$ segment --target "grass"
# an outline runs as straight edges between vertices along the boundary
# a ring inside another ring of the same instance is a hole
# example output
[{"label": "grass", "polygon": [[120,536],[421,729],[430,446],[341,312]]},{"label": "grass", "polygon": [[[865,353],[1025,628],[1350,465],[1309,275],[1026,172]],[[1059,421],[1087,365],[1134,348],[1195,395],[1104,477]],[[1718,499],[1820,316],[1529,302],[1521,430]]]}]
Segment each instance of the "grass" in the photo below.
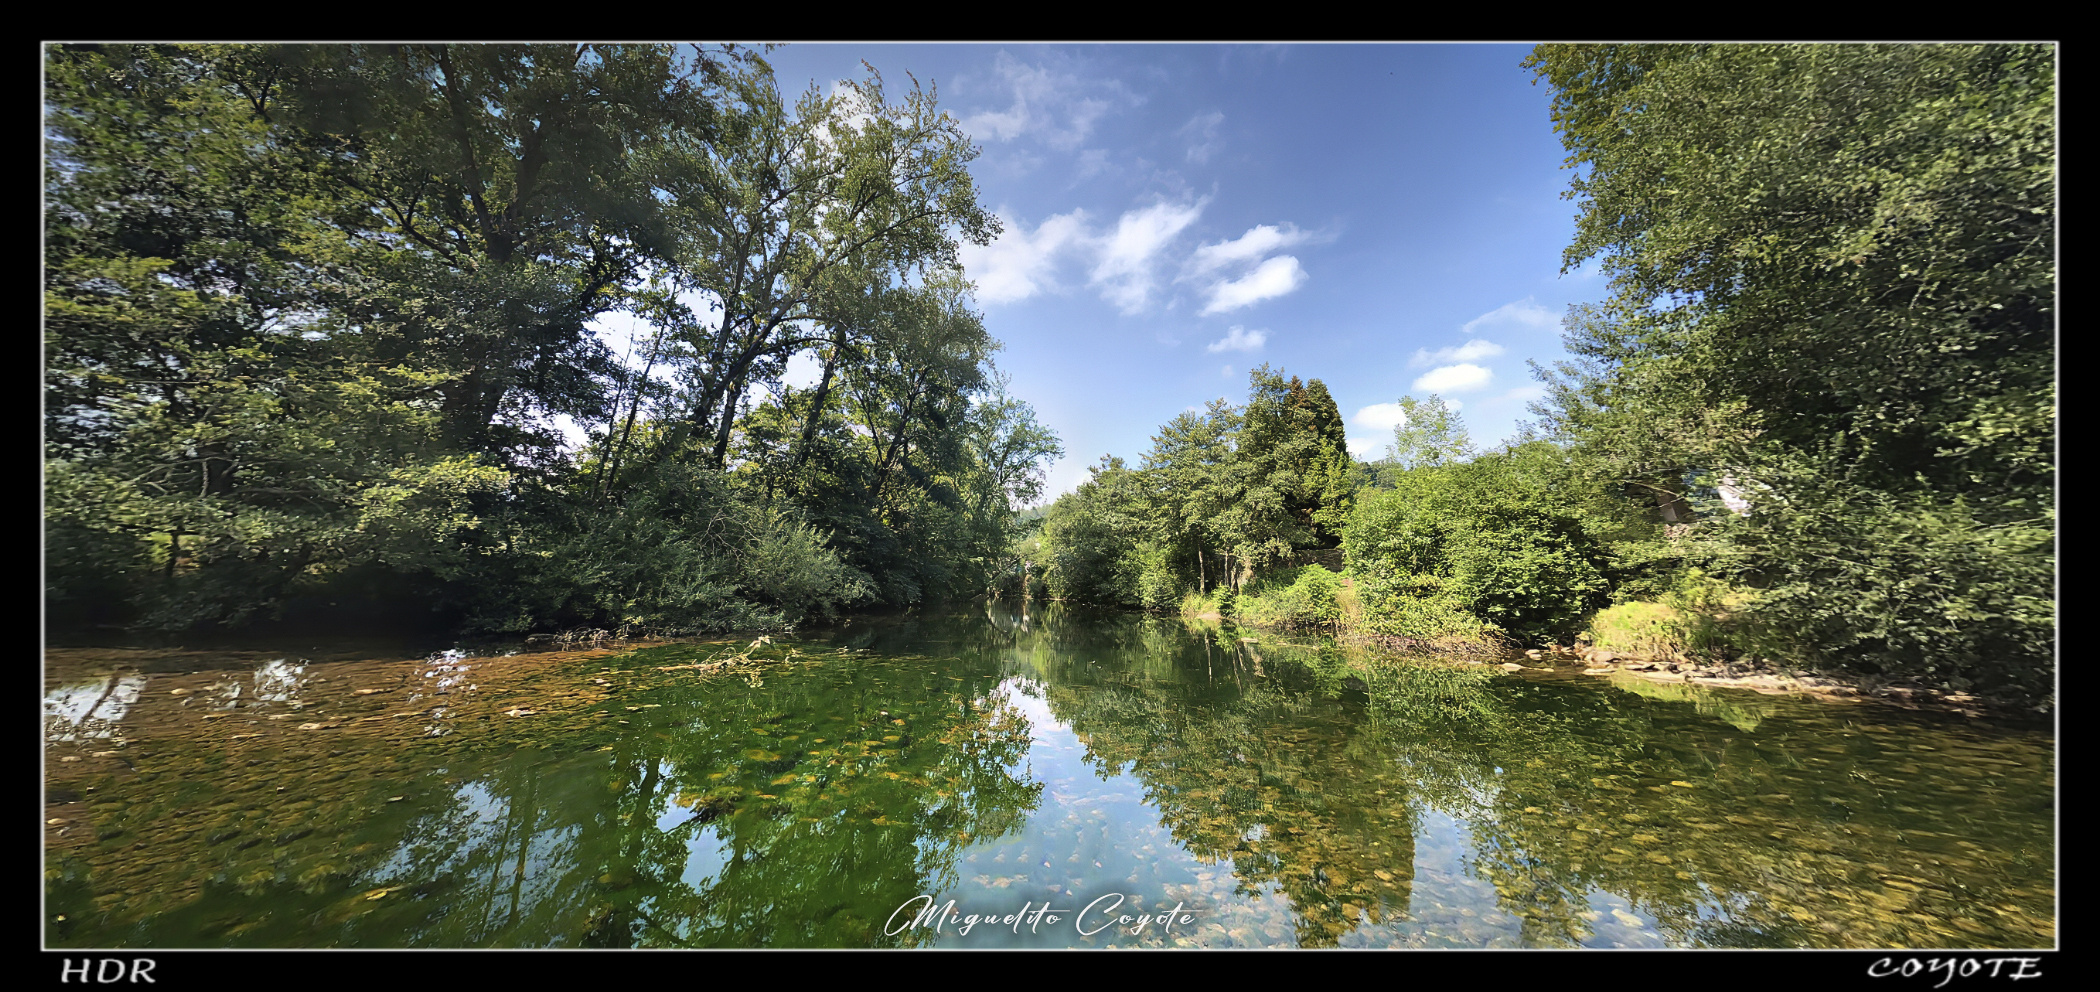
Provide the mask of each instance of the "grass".
[{"label": "grass", "polygon": [[1587,632],[1591,645],[1599,649],[1638,654],[1716,654],[1747,649],[1754,633],[1742,614],[1755,595],[1748,590],[1734,588],[1694,570],[1683,575],[1660,602],[1633,601],[1619,604],[1595,614]]},{"label": "grass", "polygon": [[1686,652],[1691,646],[1687,636],[1688,618],[1680,611],[1659,603],[1628,602],[1605,609],[1592,618],[1588,631],[1588,640],[1593,647],[1616,652],[1658,655]]}]

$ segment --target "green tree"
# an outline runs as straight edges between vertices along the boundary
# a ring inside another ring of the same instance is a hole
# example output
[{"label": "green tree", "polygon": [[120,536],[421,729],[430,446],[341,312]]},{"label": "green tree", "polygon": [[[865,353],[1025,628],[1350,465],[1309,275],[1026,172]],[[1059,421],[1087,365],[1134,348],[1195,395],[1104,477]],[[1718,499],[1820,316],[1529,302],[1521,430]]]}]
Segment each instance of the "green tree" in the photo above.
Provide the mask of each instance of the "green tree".
[{"label": "green tree", "polygon": [[[1558,370],[1549,424],[1600,456],[1603,470],[1629,482],[1654,481],[1684,467],[1729,473],[1753,495],[1749,517],[1716,516],[1735,552],[1721,560],[1741,578],[1772,586],[1759,611],[1804,659],[2036,689],[2047,682],[2052,628],[2045,577],[2053,571],[2055,49],[2045,45],[1544,45],[1527,62],[1554,87],[1554,118],[1579,174],[1569,195],[1583,205],[1568,265],[1596,259],[1613,281],[1615,299],[1570,327],[1575,362]],[[1979,592],[2034,582],[2017,599]]]},{"label": "green tree", "polygon": [[560,413],[588,423],[606,418],[610,354],[585,325],[618,307],[646,272],[675,258],[680,223],[671,206],[686,180],[661,148],[721,138],[716,81],[750,54],[656,45],[436,45],[271,45],[242,54],[257,112],[312,153],[372,217],[371,232],[325,257],[361,277],[344,281],[335,305],[373,346],[448,374],[437,386],[448,437],[461,446],[547,467],[560,439],[540,418]]},{"label": "green tree", "polygon": [[1184,412],[1159,430],[1143,460],[1152,517],[1161,524],[1161,539],[1187,551],[1178,571],[1192,579],[1200,593],[1228,579],[1229,566],[1222,552],[1231,545],[1220,520],[1239,500],[1239,482],[1234,463],[1234,440],[1242,421],[1240,409],[1221,399],[1211,401],[1202,413]]},{"label": "green tree", "polygon": [[1234,446],[1236,470],[1241,486],[1238,503],[1225,511],[1222,521],[1234,541],[1234,554],[1257,566],[1284,559],[1295,550],[1332,547],[1340,542],[1338,530],[1330,529],[1336,507],[1345,506],[1352,493],[1343,422],[1329,393],[1317,379],[1308,384],[1273,371],[1265,364],[1250,372],[1250,394],[1241,429]]},{"label": "green tree", "polygon": [[[448,575],[472,561],[479,506],[507,488],[501,469],[445,443],[442,419],[429,401],[446,374],[358,346],[330,308],[331,252],[372,231],[370,216],[351,192],[330,180],[311,146],[286,137],[265,115],[270,75],[247,49],[225,46],[61,46],[47,60],[50,154],[46,191],[47,538],[54,551],[50,595],[61,614],[88,589],[146,605],[145,624],[166,627],[235,622],[276,612],[297,589],[379,573]],[[148,554],[160,563],[158,581],[142,583]]]},{"label": "green tree", "polygon": [[1436,467],[1453,464],[1474,456],[1477,452],[1457,412],[1437,394],[1431,393],[1425,401],[1404,395],[1398,402],[1403,412],[1403,420],[1395,429],[1394,440],[1388,449],[1388,458],[1400,468]]},{"label": "green tree", "polygon": [[998,233],[997,219],[978,204],[967,166],[977,152],[955,120],[937,107],[934,93],[915,86],[902,103],[887,103],[880,75],[844,83],[829,97],[812,89],[791,107],[782,99],[769,68],[755,62],[723,76],[724,98],[715,134],[665,140],[660,148],[679,236],[674,279],[681,289],[703,294],[718,311],[708,318],[681,313],[669,326],[682,345],[683,428],[701,439],[710,465],[724,466],[736,416],[753,384],[775,385],[791,356],[829,344],[834,358],[855,325],[865,325],[868,303],[927,277],[956,270],[959,239],[983,245]]},{"label": "green tree", "polygon": [[868,574],[880,577],[885,600],[900,605],[984,590],[994,582],[1019,531],[1014,507],[1033,501],[1040,493],[1042,463],[1062,451],[1055,436],[1035,421],[1032,408],[1008,395],[990,357],[997,348],[958,280],[946,276],[920,287],[892,292],[869,325],[837,339],[824,376],[811,390],[782,389],[778,399],[763,403],[738,420],[737,474],[766,496],[792,502],[839,537],[839,549]]},{"label": "green tree", "polygon": [[[1030,499],[1056,442],[1021,403],[995,393],[989,337],[954,264],[957,239],[987,240],[997,227],[976,202],[965,166],[975,151],[926,91],[887,105],[877,76],[787,109],[762,61],[732,49],[579,45],[121,46],[55,46],[47,70],[47,462],[52,601],[93,612],[110,598],[148,607],[153,627],[242,622],[303,597],[439,605],[491,630],[621,621],[689,630],[781,625],[880,592],[899,604],[980,588],[1013,538],[1012,501]],[[630,362],[617,362],[587,325],[620,310],[648,325]],[[815,391],[791,390],[778,377],[788,357],[813,348],[826,366]],[[589,426],[585,450],[564,452],[557,417]],[[706,320],[689,304],[696,289],[718,312]]]},{"label": "green tree", "polygon": [[971,549],[988,591],[1030,557],[1027,545],[1039,525],[1018,512],[1041,497],[1047,466],[1063,455],[1062,443],[1056,434],[1038,422],[1031,406],[1008,395],[1003,374],[985,395],[972,401],[967,446],[972,460],[961,484],[972,527]]},{"label": "green tree", "polygon": [[1089,467],[1090,479],[1056,501],[1045,514],[1042,532],[1042,553],[1047,560],[1044,581],[1053,598],[1097,603],[1139,605],[1135,554],[1145,523],[1130,511],[1142,505],[1141,480],[1121,459],[1105,455],[1098,464]]},{"label": "green tree", "polygon": [[1286,377],[1264,365],[1250,374],[1250,399],[1243,409],[1218,399],[1202,413],[1186,412],[1163,427],[1137,470],[1111,458],[1094,468],[1094,479],[1053,506],[1042,539],[1052,555],[1051,588],[1059,597],[1170,608],[1190,586],[1205,592],[1220,585],[1235,586],[1253,569],[1272,565],[1296,551],[1337,547],[1355,495],[1356,478],[1338,409],[1323,383]]}]

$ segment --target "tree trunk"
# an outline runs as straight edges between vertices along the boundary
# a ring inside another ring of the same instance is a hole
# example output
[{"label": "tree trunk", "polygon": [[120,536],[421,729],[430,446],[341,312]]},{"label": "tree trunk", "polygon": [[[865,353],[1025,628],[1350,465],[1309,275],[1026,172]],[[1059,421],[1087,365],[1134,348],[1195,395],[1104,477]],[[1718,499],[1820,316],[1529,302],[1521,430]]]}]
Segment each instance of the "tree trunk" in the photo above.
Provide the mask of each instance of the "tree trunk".
[{"label": "tree trunk", "polygon": [[739,383],[734,387],[726,390],[720,419],[716,429],[716,437],[710,457],[711,465],[717,469],[726,469],[726,455],[733,432],[736,411],[743,395],[743,385]]},{"label": "tree trunk", "polygon": [[821,418],[842,345],[835,342],[825,361],[823,373],[814,395],[812,405],[799,440],[795,456],[791,461],[790,477],[799,477],[799,473],[807,459],[809,450]]}]

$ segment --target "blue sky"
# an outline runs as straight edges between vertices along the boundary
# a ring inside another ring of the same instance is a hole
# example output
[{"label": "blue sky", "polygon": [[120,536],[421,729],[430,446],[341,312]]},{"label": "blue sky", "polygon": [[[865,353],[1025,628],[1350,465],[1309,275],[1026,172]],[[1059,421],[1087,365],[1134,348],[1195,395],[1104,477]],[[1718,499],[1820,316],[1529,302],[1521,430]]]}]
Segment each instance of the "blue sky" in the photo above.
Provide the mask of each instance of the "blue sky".
[{"label": "blue sky", "polygon": [[1071,489],[1104,453],[1136,462],[1164,422],[1215,397],[1245,402],[1248,370],[1264,362],[1291,375],[1324,380],[1340,407],[1358,457],[1378,458],[1391,436],[1398,397],[1436,392],[1457,403],[1476,441],[1486,448],[1507,437],[1540,389],[1525,363],[1560,359],[1559,320],[1570,304],[1602,299],[1607,286],[1594,274],[1559,274],[1576,213],[1548,109],[1551,92],[1520,67],[1527,45],[1048,45],[839,43],[786,45],[766,55],[785,94],[864,75],[863,59],[881,72],[893,100],[915,74],[983,149],[973,168],[982,202],[1001,216],[1005,233],[992,245],[962,255],[1012,387],[1063,440],[1067,454],[1049,473],[1051,495]]}]

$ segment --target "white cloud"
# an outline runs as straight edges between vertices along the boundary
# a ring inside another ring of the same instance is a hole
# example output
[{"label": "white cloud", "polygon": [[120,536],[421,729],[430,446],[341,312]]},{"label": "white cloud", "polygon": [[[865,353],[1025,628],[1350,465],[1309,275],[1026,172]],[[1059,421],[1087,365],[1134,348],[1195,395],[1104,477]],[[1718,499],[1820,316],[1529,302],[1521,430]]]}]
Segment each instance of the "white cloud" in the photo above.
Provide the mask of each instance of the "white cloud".
[{"label": "white cloud", "polygon": [[967,273],[977,285],[977,298],[986,304],[1015,302],[1055,287],[1052,275],[1062,254],[1085,246],[1090,239],[1083,210],[1077,210],[1045,219],[1031,235],[1022,224],[1001,215],[1004,232],[991,246],[962,245],[959,255]]},{"label": "white cloud", "polygon": [[1295,257],[1285,255],[1268,258],[1242,278],[1219,283],[1212,287],[1209,302],[1199,314],[1206,315],[1225,312],[1293,292],[1305,283],[1307,275]]},{"label": "white cloud", "polygon": [[[1165,200],[1121,213],[1112,231],[1097,231],[1083,209],[1051,216],[1032,229],[1000,212],[1004,234],[990,246],[962,245],[959,254],[982,302],[989,304],[1016,302],[1046,291],[1060,291],[1055,274],[1068,260],[1081,259],[1088,265],[1087,280],[1107,302],[1132,315],[1156,303],[1161,271],[1183,233],[1201,217],[1210,198],[1178,202]],[[1268,254],[1276,249],[1318,238],[1287,224],[1254,226],[1237,239],[1198,247],[1182,264],[1178,281],[1199,280],[1206,283],[1201,315],[1223,313],[1294,292],[1309,278],[1296,256]]]},{"label": "white cloud", "polygon": [[1350,419],[1351,423],[1361,427],[1369,428],[1388,433],[1405,423],[1407,418],[1404,410],[1398,402],[1375,404],[1361,408]]},{"label": "white cloud", "polygon": [[1411,387],[1417,392],[1445,394],[1455,392],[1479,390],[1486,387],[1492,379],[1492,373],[1486,368],[1468,363],[1463,363],[1435,368],[1415,379]]},{"label": "white cloud", "polygon": [[1552,329],[1559,326],[1559,317],[1547,308],[1538,305],[1532,296],[1525,299],[1508,303],[1494,310],[1479,316],[1465,324],[1461,330],[1467,337],[1472,337],[1477,329],[1486,326],[1497,326],[1512,325],[1537,329]]},{"label": "white cloud", "polygon": [[1127,211],[1120,217],[1115,231],[1098,241],[1099,255],[1091,274],[1091,283],[1103,288],[1103,297],[1129,313],[1139,312],[1149,300],[1154,284],[1153,272],[1158,258],[1180,232],[1197,219],[1207,203],[1206,199],[1184,204],[1161,202],[1141,210]]},{"label": "white cloud", "polygon": [[1203,165],[1218,146],[1216,139],[1218,126],[1224,119],[1224,114],[1214,111],[1207,114],[1199,114],[1177,131],[1177,135],[1189,139],[1191,143],[1186,152],[1187,161]]},{"label": "white cloud", "polygon": [[1233,373],[1233,366],[1228,364],[1221,367],[1221,377],[1230,378]]},{"label": "white cloud", "polygon": [[1014,106],[1003,112],[987,111],[972,115],[962,123],[973,138],[981,141],[990,140],[1010,140],[1024,132],[1029,120],[1028,109],[1024,102],[1017,102]]},{"label": "white cloud", "polygon": [[1459,346],[1442,348],[1432,352],[1426,349],[1418,349],[1410,360],[1409,367],[1419,367],[1449,362],[1467,362],[1503,354],[1506,349],[1492,342],[1476,339]]},{"label": "white cloud", "polygon": [[1304,284],[1308,276],[1295,256],[1271,254],[1280,249],[1318,239],[1316,235],[1288,224],[1255,226],[1234,240],[1200,246],[1188,259],[1181,279],[1205,282],[1207,301],[1200,313],[1205,315],[1225,312],[1293,292]]},{"label": "white cloud", "polygon": [[1259,225],[1251,228],[1239,238],[1217,244],[1200,246],[1192,257],[1190,267],[1197,274],[1206,274],[1223,268],[1236,267],[1261,259],[1273,251],[1310,240],[1311,235],[1298,229],[1293,225],[1287,223],[1280,227],[1272,225]]},{"label": "white cloud", "polygon": [[1249,352],[1259,350],[1265,342],[1267,334],[1265,330],[1248,331],[1236,324],[1230,328],[1227,336],[1205,347],[1208,354],[1231,350]]},{"label": "white cloud", "polygon": [[1346,442],[1347,450],[1352,457],[1362,459],[1377,449],[1384,441],[1378,438],[1347,437]]},{"label": "white cloud", "polygon": [[962,118],[964,128],[975,140],[1005,142],[1028,136],[1054,149],[1069,151],[1085,141],[1097,121],[1115,107],[1139,102],[1117,81],[1075,71],[1063,60],[1053,59],[1040,64],[1026,64],[1001,51],[996,58],[993,71],[999,78],[998,87],[1011,94],[1007,108],[975,112]]}]

